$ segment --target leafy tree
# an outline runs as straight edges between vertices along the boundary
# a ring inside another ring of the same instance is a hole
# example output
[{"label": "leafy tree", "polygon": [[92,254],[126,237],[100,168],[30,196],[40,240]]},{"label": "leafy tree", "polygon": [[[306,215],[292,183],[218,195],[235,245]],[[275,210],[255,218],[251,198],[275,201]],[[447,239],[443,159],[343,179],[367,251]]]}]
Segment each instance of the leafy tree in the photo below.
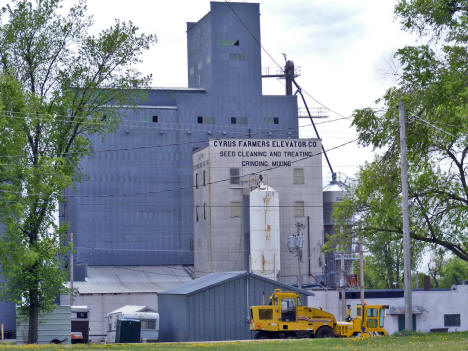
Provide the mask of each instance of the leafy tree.
[{"label": "leafy tree", "polygon": [[[468,2],[464,1],[428,0],[401,0],[394,9],[405,29],[417,32],[426,43],[420,46],[407,46],[397,51],[395,57],[403,64],[398,86],[389,89],[377,103],[381,109],[366,108],[355,111],[353,123],[357,130],[360,144],[372,147],[379,152],[374,161],[363,165],[359,173],[357,186],[341,204],[334,209],[334,217],[339,225],[353,220],[344,236],[365,237],[368,244],[381,239],[383,234],[388,244],[400,242],[402,237],[401,202],[401,186],[399,164],[399,122],[397,104],[401,99],[405,104],[407,119],[407,144],[408,152],[410,231],[413,246],[421,244],[453,253],[460,259],[468,261],[468,187],[467,182],[468,122]],[[372,254],[379,255],[381,249],[369,247]],[[381,261],[383,271],[386,263]]]},{"label": "leafy tree", "polygon": [[[388,238],[388,233],[382,232],[380,233],[375,233],[372,241],[367,240],[363,243],[367,249],[372,254],[368,255],[364,255],[364,284],[366,288],[375,289],[384,289],[401,288],[403,285],[404,275],[402,239],[398,237],[392,240]],[[422,245],[417,245],[412,247],[411,252],[412,259],[411,264],[414,270],[417,266],[421,259]],[[353,265],[353,269],[359,277],[360,272],[359,261],[355,261]]]},{"label": "leafy tree", "polygon": [[439,279],[440,283],[440,287],[444,287],[447,288],[453,286],[451,285],[456,285],[461,284],[464,280],[468,280],[468,262],[461,260],[456,257],[451,257],[442,268],[440,272],[440,276]]},{"label": "leafy tree", "polygon": [[143,77],[132,68],[142,54],[157,39],[152,35],[139,34],[136,25],[116,20],[114,25],[95,35],[89,33],[93,19],[86,16],[86,3],[81,1],[69,8],[67,14],[62,16],[62,0],[43,0],[32,3],[27,0],[14,0],[1,9],[0,26],[0,65],[2,75],[0,81],[0,222],[4,227],[0,245],[0,263],[6,283],[2,287],[3,296],[17,303],[29,319],[28,343],[37,343],[38,312],[51,310],[54,298],[63,291],[66,278],[61,258],[66,252],[66,225],[57,226],[53,216],[66,188],[83,177],[78,166],[80,159],[90,152],[90,134],[104,135],[115,128],[119,120],[118,109],[141,97],[141,91],[133,88],[147,85],[151,77]]}]

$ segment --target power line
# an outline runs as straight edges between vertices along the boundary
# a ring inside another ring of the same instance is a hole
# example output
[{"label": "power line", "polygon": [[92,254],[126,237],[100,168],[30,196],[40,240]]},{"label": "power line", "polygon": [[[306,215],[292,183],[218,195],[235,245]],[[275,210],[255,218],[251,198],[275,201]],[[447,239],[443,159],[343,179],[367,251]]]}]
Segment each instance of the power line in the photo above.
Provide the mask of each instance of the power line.
[{"label": "power line", "polygon": [[442,129],[434,125],[415,115],[411,116],[411,117],[416,119],[437,130],[447,135],[452,137],[457,138],[457,136]]},{"label": "power line", "polygon": [[[110,149],[92,150],[91,149],[90,154],[108,152],[129,151],[145,149],[160,148],[167,147],[188,145],[190,144],[205,143],[211,140],[216,140],[235,139],[237,136],[231,136],[227,138],[220,138],[220,137],[209,139],[204,139],[179,143],[173,143],[156,145],[142,146],[123,148]],[[244,134],[239,135],[242,136],[249,137],[256,135],[263,135],[263,132],[244,132]],[[0,155],[0,158],[6,158],[23,157],[23,155]],[[79,154],[82,152],[69,152],[67,153],[63,153],[60,155]],[[270,130],[270,132],[286,132],[286,130],[280,129],[275,130]],[[185,130],[184,128],[179,130]]]},{"label": "power line", "polygon": [[321,106],[327,109],[332,112],[341,117],[342,118],[338,119],[336,120],[345,119],[352,119],[352,116],[346,116],[332,109],[319,101],[315,98],[303,88],[301,86],[301,91],[302,91],[307,95],[314,101]]},{"label": "power line", "polygon": [[[62,196],[66,198],[99,198],[126,197],[148,195],[153,195],[162,193],[182,190],[186,190],[195,188],[195,184],[190,186],[180,187],[176,188],[159,190],[160,191],[153,191],[138,193],[117,195],[113,194],[95,195],[69,195],[63,194]],[[327,150],[321,151],[315,154],[291,161],[291,164],[299,162],[322,154],[327,151],[331,151],[345,146],[355,142],[359,139],[354,139],[345,143],[338,145]],[[238,177],[240,178],[250,176],[276,169],[283,167],[281,166],[274,166],[260,170],[252,172]],[[232,180],[231,177],[223,179],[205,183],[210,185]],[[15,194],[24,195],[23,193],[5,190],[0,190],[0,192],[13,193]],[[35,193],[26,195],[31,196],[40,196],[44,194],[33,194]]]},{"label": "power line", "polygon": [[[258,205],[254,206],[248,205],[244,205],[240,204],[240,205],[236,207],[243,208],[296,208],[296,205]],[[220,205],[212,204],[213,205],[206,204],[206,208],[229,208],[233,207],[229,204],[224,205]],[[190,205],[180,205],[177,207],[184,208],[189,208],[194,209],[198,207],[202,209],[205,206],[201,205],[194,205],[188,204]],[[105,206],[109,204],[104,203],[78,203],[79,205],[94,206]],[[308,205],[304,204],[301,208],[322,208],[324,205]],[[154,204],[129,204],[130,207],[136,206],[140,206],[142,207],[146,206],[150,206],[154,207]]]}]

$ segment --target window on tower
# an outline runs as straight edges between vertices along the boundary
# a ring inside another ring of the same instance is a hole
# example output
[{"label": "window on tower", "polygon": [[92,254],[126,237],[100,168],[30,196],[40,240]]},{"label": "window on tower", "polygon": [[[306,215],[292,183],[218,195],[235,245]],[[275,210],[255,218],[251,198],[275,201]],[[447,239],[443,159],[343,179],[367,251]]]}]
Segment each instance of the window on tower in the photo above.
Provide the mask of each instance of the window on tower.
[{"label": "window on tower", "polygon": [[241,211],[240,212],[241,206],[240,202],[234,201],[235,202],[231,202],[231,218],[236,218],[240,217]]},{"label": "window on tower", "polygon": [[304,184],[304,172],[303,168],[295,168],[294,171],[294,184]]},{"label": "window on tower", "polygon": [[230,168],[230,184],[240,184],[240,169],[238,168]]},{"label": "window on tower", "polygon": [[295,204],[295,217],[304,217],[304,202],[302,201],[296,201]]}]

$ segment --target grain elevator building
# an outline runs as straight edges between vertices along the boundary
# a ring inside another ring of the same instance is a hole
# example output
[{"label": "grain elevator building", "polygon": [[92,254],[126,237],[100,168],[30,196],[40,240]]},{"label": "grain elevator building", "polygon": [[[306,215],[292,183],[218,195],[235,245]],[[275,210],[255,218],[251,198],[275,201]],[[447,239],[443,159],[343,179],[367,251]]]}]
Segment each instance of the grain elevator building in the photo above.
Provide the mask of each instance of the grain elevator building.
[{"label": "grain elevator building", "polygon": [[259,4],[210,2],[210,12],[197,22],[187,22],[188,88],[159,88],[146,90],[147,99],[137,102],[136,108],[122,111],[123,119],[118,129],[110,135],[92,137],[93,153],[81,162],[83,173],[87,175],[86,181],[76,184],[66,192],[66,200],[61,207],[61,220],[69,223],[70,231],[74,233],[76,254],[75,279],[83,279],[86,275],[86,266],[129,265],[193,265],[192,152],[213,138],[298,138],[296,95],[268,96],[262,94]]}]

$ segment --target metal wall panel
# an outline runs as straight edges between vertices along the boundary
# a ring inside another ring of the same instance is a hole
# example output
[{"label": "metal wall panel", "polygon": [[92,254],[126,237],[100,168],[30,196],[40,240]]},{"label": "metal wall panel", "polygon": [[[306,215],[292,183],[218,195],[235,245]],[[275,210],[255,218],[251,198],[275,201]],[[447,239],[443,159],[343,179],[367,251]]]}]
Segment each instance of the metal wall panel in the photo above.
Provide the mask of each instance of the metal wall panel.
[{"label": "metal wall panel", "polygon": [[170,295],[162,294],[158,296],[158,312],[160,316],[160,341],[190,340],[191,331],[188,323],[189,309],[187,303],[187,295]]},{"label": "metal wall panel", "polygon": [[[70,344],[71,330],[71,321],[70,306],[57,306],[55,310],[47,314],[43,313],[39,315],[38,338],[38,344],[49,344],[53,340],[58,340],[65,344]],[[16,330],[16,340],[19,344],[27,342],[28,330],[29,326],[28,319],[18,316]]]}]

